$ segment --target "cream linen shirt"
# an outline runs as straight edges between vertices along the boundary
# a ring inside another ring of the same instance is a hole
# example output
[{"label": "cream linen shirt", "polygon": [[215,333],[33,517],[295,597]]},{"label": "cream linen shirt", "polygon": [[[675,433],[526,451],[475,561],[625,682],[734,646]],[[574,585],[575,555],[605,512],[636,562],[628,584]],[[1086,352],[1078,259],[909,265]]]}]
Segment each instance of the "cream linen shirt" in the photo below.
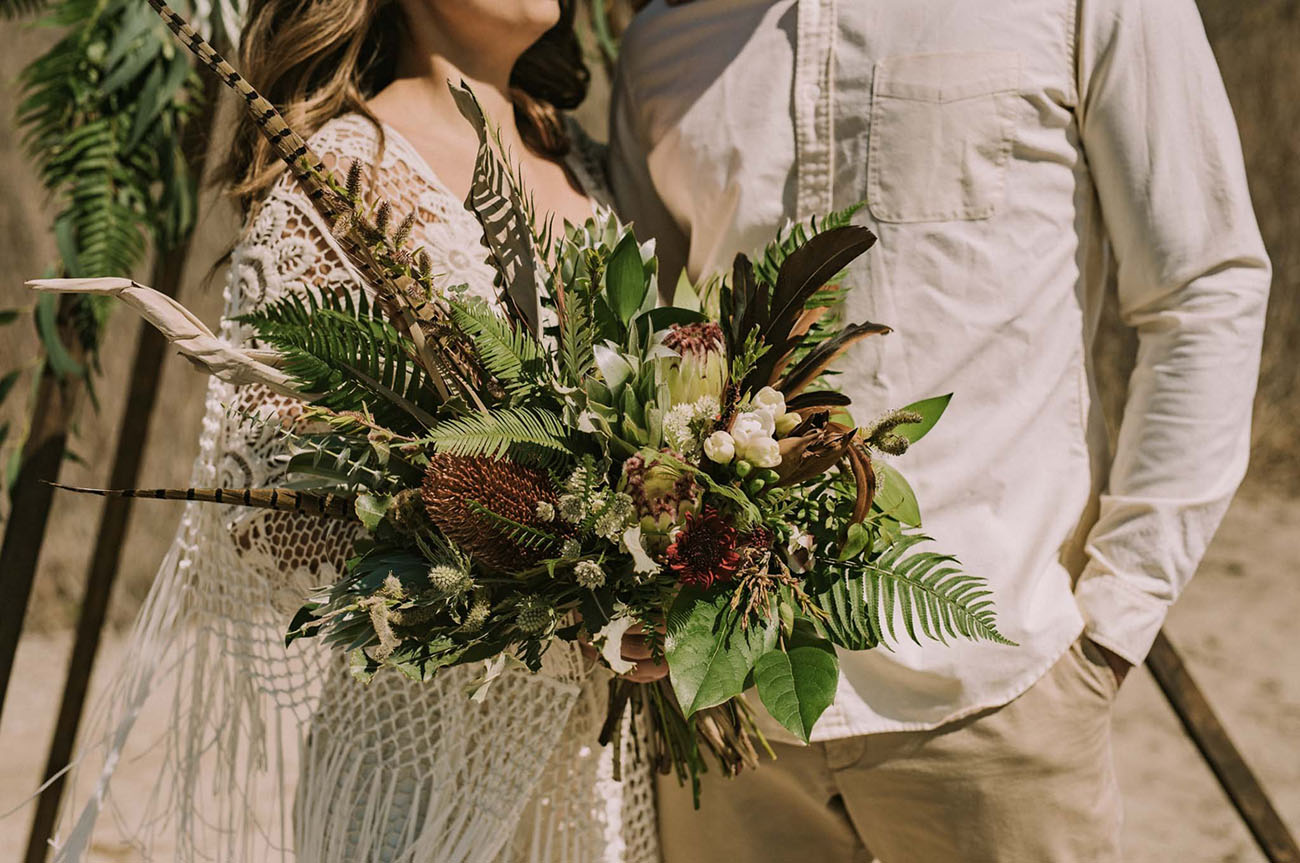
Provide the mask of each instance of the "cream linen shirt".
[{"label": "cream linen shirt", "polygon": [[[1193,574],[1245,470],[1270,270],[1250,202],[1234,120],[1193,0],[706,0],[671,8],[657,0],[635,20],[626,38],[612,117],[614,187],[623,212],[659,241],[668,271],[683,261],[693,276],[727,266],[736,252],[758,249],[786,221],[865,201],[860,218],[880,239],[851,273],[847,318],[887,323],[895,333],[862,344],[840,365],[859,420],[927,396],[955,392],[946,417],[900,464],[921,501],[925,532],[993,588],[1001,629],[1018,647],[956,641],[843,654],[839,693],[813,739],[932,727],[1010,701],[1039,679],[1081,633],[1135,664],[1143,659],[1170,605]],[[1093,377],[1091,349],[1104,293],[1115,288],[1123,321],[1139,333],[1139,352],[1115,453],[1110,453]]]}]

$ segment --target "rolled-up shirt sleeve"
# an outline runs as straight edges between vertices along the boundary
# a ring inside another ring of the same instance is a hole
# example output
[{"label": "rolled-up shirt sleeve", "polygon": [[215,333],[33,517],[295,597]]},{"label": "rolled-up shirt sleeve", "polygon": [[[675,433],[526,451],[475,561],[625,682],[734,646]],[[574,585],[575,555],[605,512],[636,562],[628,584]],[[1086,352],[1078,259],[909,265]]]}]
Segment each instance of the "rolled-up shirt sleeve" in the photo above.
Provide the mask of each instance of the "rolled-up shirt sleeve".
[{"label": "rolled-up shirt sleeve", "polygon": [[1192,577],[1246,469],[1250,444],[1250,424],[1271,271],[1250,201],[1235,121],[1194,0],[1080,0],[1077,55],[1080,133],[1115,258],[1121,318],[1138,333],[1138,356],[1098,521],[1087,538],[1088,563],[1075,589],[1090,638],[1132,663],[1142,662],[1171,604]]}]

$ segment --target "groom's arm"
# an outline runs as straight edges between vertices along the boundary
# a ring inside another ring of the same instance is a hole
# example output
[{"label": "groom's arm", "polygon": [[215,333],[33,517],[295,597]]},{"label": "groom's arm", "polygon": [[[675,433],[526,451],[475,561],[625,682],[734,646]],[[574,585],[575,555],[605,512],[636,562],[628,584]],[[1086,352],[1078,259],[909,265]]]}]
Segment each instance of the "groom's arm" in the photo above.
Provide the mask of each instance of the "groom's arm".
[{"label": "groom's arm", "polygon": [[1251,411],[1257,378],[1271,268],[1253,215],[1234,118],[1193,0],[1080,0],[1077,58],[1078,120],[1085,152],[1117,264],[1119,303],[1123,321],[1137,331],[1140,348],[1099,519],[1087,540],[1089,561],[1075,592],[1087,620],[1087,637],[1132,664],[1142,662],[1169,608],[1193,574],[1242,477],[1249,457]]},{"label": "groom's arm", "polygon": [[649,157],[651,146],[645,131],[645,119],[635,98],[631,80],[636,74],[625,57],[614,84],[611,105],[610,130],[610,177],[619,213],[625,220],[633,222],[638,240],[655,239],[660,271],[660,292],[666,298],[670,298],[680,273],[685,268],[689,249],[688,237],[662,201],[650,172]]}]

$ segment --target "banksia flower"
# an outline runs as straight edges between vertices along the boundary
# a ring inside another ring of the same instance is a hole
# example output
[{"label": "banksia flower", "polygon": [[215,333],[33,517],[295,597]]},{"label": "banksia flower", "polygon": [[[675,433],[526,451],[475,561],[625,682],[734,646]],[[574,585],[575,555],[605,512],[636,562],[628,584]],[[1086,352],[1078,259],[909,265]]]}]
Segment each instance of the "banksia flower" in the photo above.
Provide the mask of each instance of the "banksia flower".
[{"label": "banksia flower", "polygon": [[517,604],[516,623],[520,630],[531,635],[540,635],[552,626],[556,619],[556,612],[553,606],[539,595],[528,595],[519,599]]},{"label": "banksia flower", "polygon": [[475,560],[489,567],[508,572],[525,569],[556,553],[569,528],[563,524],[542,522],[538,517],[538,504],[544,501],[554,506],[557,496],[549,478],[545,473],[508,460],[438,453],[430,459],[422,489],[422,496],[428,518],[449,540]]},{"label": "banksia flower", "polygon": [[700,514],[686,514],[686,524],[666,551],[666,563],[681,584],[703,588],[730,581],[734,578],[742,562],[742,557],[737,547],[738,539],[737,531],[713,507],[705,507]]}]

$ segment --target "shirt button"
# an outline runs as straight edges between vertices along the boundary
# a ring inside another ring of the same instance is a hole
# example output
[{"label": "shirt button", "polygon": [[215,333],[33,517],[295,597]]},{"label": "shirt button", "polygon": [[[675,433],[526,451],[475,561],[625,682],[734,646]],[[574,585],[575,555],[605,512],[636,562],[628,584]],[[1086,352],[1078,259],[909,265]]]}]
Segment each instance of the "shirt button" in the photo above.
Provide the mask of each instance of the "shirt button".
[{"label": "shirt button", "polygon": [[814,83],[809,83],[801,86],[799,90],[799,101],[804,104],[809,104],[814,103],[818,100],[820,93],[820,87]]}]

